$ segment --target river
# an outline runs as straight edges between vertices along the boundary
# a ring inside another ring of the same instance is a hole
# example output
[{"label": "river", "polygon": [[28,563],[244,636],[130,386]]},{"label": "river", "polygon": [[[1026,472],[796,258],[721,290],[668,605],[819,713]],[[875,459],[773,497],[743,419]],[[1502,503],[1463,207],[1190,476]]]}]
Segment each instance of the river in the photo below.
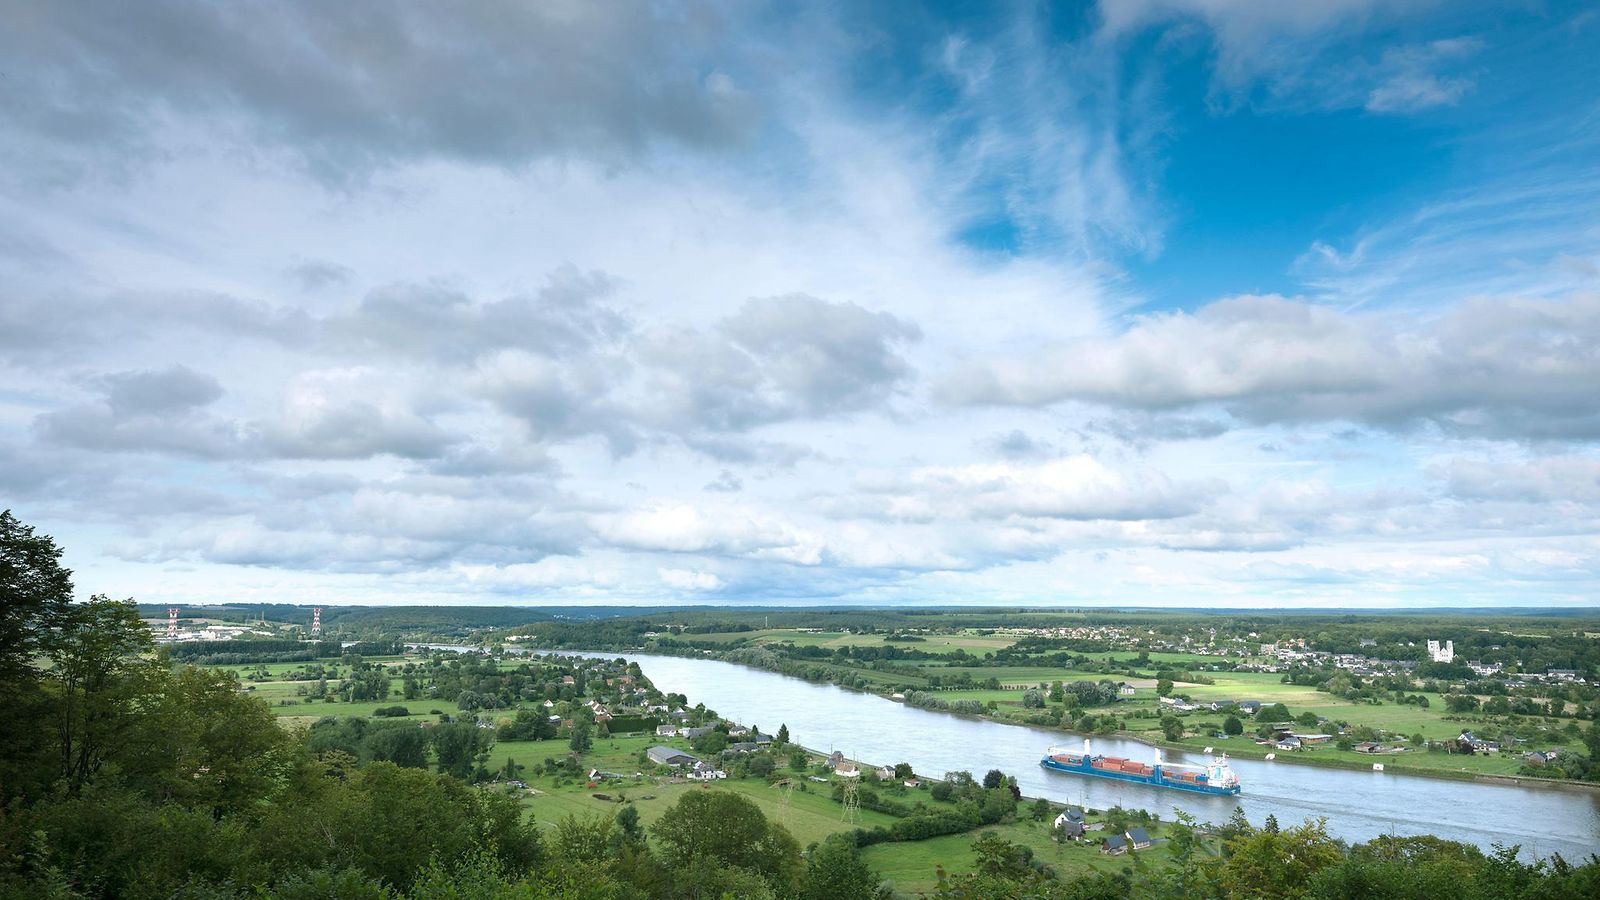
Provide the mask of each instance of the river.
[{"label": "river", "polygon": [[[1521,845],[1524,857],[1545,857],[1557,852],[1576,862],[1600,851],[1600,792],[1586,789],[1460,781],[1242,759],[1229,760],[1244,786],[1236,797],[1210,796],[1044,770],[1037,764],[1049,746],[1081,747],[1081,736],[970,718],[907,706],[889,699],[715,660],[628,653],[571,653],[584,656],[635,660],[658,690],[680,693],[733,721],[756,726],[769,734],[785,723],[796,741],[816,751],[840,750],[848,757],[875,765],[908,762],[925,778],[963,769],[979,777],[994,767],[1016,776],[1024,795],[1101,809],[1116,805],[1159,812],[1169,819],[1175,806],[1203,821],[1223,822],[1237,804],[1257,826],[1270,814],[1286,827],[1309,818],[1326,818],[1329,833],[1354,843],[1382,834],[1430,834],[1491,849],[1494,844]],[[1153,759],[1154,748],[1127,739],[1093,738],[1095,751],[1138,759]],[[1167,752],[1174,761],[1204,763],[1200,755]]]}]

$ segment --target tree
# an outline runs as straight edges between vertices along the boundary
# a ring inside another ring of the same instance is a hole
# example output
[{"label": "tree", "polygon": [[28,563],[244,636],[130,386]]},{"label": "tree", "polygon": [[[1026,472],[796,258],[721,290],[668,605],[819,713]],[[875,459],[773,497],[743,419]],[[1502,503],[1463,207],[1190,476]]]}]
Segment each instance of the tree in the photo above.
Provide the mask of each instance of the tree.
[{"label": "tree", "polygon": [[639,814],[637,808],[630,803],[622,807],[615,816],[615,821],[617,832],[624,840],[636,843],[643,840],[644,836],[643,830],[639,824]]},{"label": "tree", "polygon": [[1229,714],[1225,719],[1223,723],[1223,729],[1224,733],[1230,736],[1237,736],[1243,733],[1243,725],[1241,720],[1237,716]]},{"label": "tree", "polygon": [[1157,683],[1156,689],[1157,695],[1163,697],[1170,696],[1174,687],[1173,682],[1169,679],[1159,679]]},{"label": "tree", "polygon": [[425,768],[429,738],[425,731],[410,724],[375,729],[368,734],[361,747],[362,760],[380,760],[392,762],[399,766],[413,768]]},{"label": "tree", "polygon": [[592,746],[591,727],[588,722],[582,719],[577,719],[573,724],[569,738],[569,748],[575,752],[583,752],[589,750]]},{"label": "tree", "polygon": [[908,763],[903,762],[895,764],[895,778],[901,780],[910,779],[914,777],[914,771],[912,766]]},{"label": "tree", "polygon": [[612,842],[614,820],[599,816],[586,816],[581,818],[575,815],[566,815],[556,824],[555,847],[563,858],[580,862],[602,862],[608,857]]},{"label": "tree", "polygon": [[651,830],[661,846],[663,858],[674,867],[684,867],[696,860],[711,859],[722,865],[748,869],[780,883],[793,882],[799,875],[799,847],[784,828],[768,821],[752,801],[740,795],[725,791],[697,791],[686,794],[664,812]]},{"label": "tree", "polygon": [[437,725],[430,732],[440,771],[462,779],[471,778],[475,765],[487,756],[492,741],[486,729],[480,729],[471,721]]},{"label": "tree", "polygon": [[50,665],[48,685],[55,714],[59,774],[72,792],[100,770],[111,750],[119,745],[139,720],[126,714],[130,707],[141,704],[152,691],[160,669],[156,662],[141,657],[152,649],[151,637],[132,601],[113,601],[98,595],[87,603],[74,606],[60,616],[58,628],[43,642]]},{"label": "tree", "polygon": [[1292,719],[1291,714],[1285,705],[1280,702],[1261,706],[1256,715],[1256,720],[1263,722],[1283,722]]},{"label": "tree", "polygon": [[8,510],[0,511],[0,691],[9,691],[35,679],[38,675],[34,665],[53,626],[59,624],[71,604],[73,589],[71,571],[60,566],[61,550],[48,535],[36,535],[33,527],[24,525]]},{"label": "tree", "polygon": [[812,850],[806,865],[804,886],[800,894],[801,900],[869,900],[876,896],[880,879],[863,861],[855,844],[839,835],[832,835]]},{"label": "tree", "polygon": [[1277,832],[1261,831],[1228,841],[1226,858],[1220,867],[1220,884],[1231,896],[1258,898],[1291,898],[1304,896],[1311,877],[1322,868],[1339,863],[1342,856],[1338,843],[1327,835],[1323,820]]},{"label": "tree", "polygon": [[787,744],[791,738],[788,730],[786,724],[780,724],[780,727],[775,736],[775,741],[780,744]]},{"label": "tree", "polygon": [[1160,720],[1160,727],[1165,738],[1169,741],[1177,741],[1183,736],[1184,730],[1183,722],[1175,715],[1163,715]]},{"label": "tree", "polygon": [[982,784],[985,789],[992,789],[1000,787],[1004,784],[1005,778],[1004,773],[998,769],[991,769],[985,775]]},{"label": "tree", "polygon": [[790,754],[788,759],[790,768],[796,771],[803,771],[807,768],[809,761],[808,755],[803,749],[795,748]]},{"label": "tree", "polygon": [[1041,822],[1048,818],[1051,808],[1048,800],[1042,798],[1035,800],[1031,807],[1031,815],[1033,820],[1037,822]]}]

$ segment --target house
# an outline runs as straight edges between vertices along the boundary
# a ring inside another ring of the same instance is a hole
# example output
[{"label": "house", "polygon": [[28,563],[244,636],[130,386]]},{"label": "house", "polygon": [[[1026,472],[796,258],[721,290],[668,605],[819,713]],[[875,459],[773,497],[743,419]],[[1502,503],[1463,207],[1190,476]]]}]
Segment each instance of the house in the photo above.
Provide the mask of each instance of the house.
[{"label": "house", "polygon": [[667,737],[672,737],[677,736],[678,731],[675,726],[668,724],[663,724],[656,727],[656,736]]},{"label": "house", "polygon": [[687,775],[688,779],[700,781],[709,781],[723,779],[727,777],[726,771],[706,767],[704,768],[698,768]]},{"label": "house", "polygon": [[894,767],[885,765],[880,767],[876,773],[879,780],[886,781],[893,781],[895,776],[895,771]]},{"label": "house", "polygon": [[561,681],[562,685],[575,685],[575,678],[571,675],[563,675]]},{"label": "house", "polygon": [[854,762],[844,761],[834,767],[834,772],[837,776],[847,778],[856,778],[860,777],[860,772],[859,768]]},{"label": "house", "polygon": [[1210,703],[1208,707],[1211,711],[1220,711],[1234,707],[1237,704],[1232,700],[1215,700]]},{"label": "house", "polygon": [[922,783],[920,779],[914,777],[905,780],[903,783],[905,787],[915,789],[920,787]]},{"label": "house", "polygon": [[1332,734],[1320,733],[1312,734],[1295,734],[1304,745],[1310,745],[1321,744],[1330,742],[1333,738]]},{"label": "house", "polygon": [[1378,753],[1383,746],[1375,742],[1361,742],[1354,745],[1352,749],[1357,752],[1370,753]]},{"label": "house", "polygon": [[1126,833],[1126,837],[1131,849],[1136,851],[1147,849],[1151,846],[1152,842],[1148,834],[1144,828],[1139,827],[1129,829]]},{"label": "house", "polygon": [[1100,852],[1107,855],[1124,855],[1127,851],[1127,844],[1124,835],[1109,835],[1103,839]]},{"label": "house", "polygon": [[728,733],[731,738],[746,738],[750,733],[749,727],[741,726],[735,726],[730,728]]},{"label": "house", "polygon": [[1259,712],[1261,705],[1259,701],[1253,700],[1243,700],[1236,704],[1237,708],[1240,713],[1253,716]]},{"label": "house", "polygon": [[830,753],[828,757],[827,762],[830,767],[838,767],[844,760],[842,751],[835,750]]},{"label": "house", "polygon": [[1117,687],[1119,696],[1135,696],[1136,690],[1134,686],[1127,682],[1120,682]]},{"label": "house", "polygon": [[1054,829],[1066,839],[1078,840],[1083,837],[1085,830],[1085,824],[1081,814],[1075,807],[1070,807],[1059,815],[1054,822]]},{"label": "house", "polygon": [[753,752],[758,749],[756,743],[745,741],[732,743],[724,752],[724,754]]},{"label": "house", "polygon": [[753,740],[757,745],[764,746],[773,743],[773,737],[763,734],[758,734],[754,736]]},{"label": "house", "polygon": [[1579,680],[1577,671],[1566,669],[1548,669],[1546,674],[1548,678],[1557,680],[1570,682]]},{"label": "house", "polygon": [[708,734],[716,729],[712,726],[700,726],[681,729],[679,733],[683,737],[687,739],[692,740]]},{"label": "house", "polygon": [[676,767],[697,765],[701,760],[689,754],[670,747],[657,745],[648,749],[647,756],[653,764]]},{"label": "house", "polygon": [[1293,735],[1288,735],[1276,741],[1275,745],[1278,750],[1299,750],[1302,746],[1301,739]]}]

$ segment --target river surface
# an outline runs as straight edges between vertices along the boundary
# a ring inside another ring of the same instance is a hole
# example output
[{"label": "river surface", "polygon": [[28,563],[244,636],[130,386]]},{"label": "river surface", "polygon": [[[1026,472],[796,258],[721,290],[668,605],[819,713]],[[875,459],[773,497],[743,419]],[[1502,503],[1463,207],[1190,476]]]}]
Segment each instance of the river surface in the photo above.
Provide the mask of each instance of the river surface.
[{"label": "river surface", "polygon": [[[1600,852],[1600,790],[1471,782],[1243,759],[1229,760],[1244,787],[1240,796],[1212,796],[1044,770],[1038,763],[1049,747],[1081,748],[1082,737],[1061,732],[975,719],[911,707],[885,698],[715,660],[628,653],[561,653],[634,660],[659,691],[680,693],[735,722],[758,726],[769,735],[785,723],[796,741],[818,751],[840,750],[849,758],[875,765],[908,762],[924,778],[964,769],[979,778],[994,767],[1016,776],[1024,795],[1101,809],[1117,805],[1150,810],[1170,819],[1172,808],[1182,809],[1202,821],[1223,822],[1238,805],[1256,826],[1271,814],[1284,826],[1324,817],[1330,834],[1355,843],[1383,834],[1430,834],[1491,849],[1494,844],[1521,845],[1524,858],[1558,853],[1575,862]],[[1094,751],[1152,761],[1155,749],[1133,740],[1094,737]],[[1204,756],[1166,751],[1170,760],[1204,764]]]}]

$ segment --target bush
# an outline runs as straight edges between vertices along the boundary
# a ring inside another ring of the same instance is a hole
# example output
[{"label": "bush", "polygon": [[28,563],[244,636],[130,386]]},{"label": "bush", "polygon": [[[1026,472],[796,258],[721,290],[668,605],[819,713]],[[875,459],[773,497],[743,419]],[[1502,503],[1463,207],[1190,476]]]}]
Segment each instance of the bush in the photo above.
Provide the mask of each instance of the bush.
[{"label": "bush", "polygon": [[384,707],[375,709],[373,715],[379,717],[403,717],[411,715],[408,708],[399,704],[394,706]]}]

